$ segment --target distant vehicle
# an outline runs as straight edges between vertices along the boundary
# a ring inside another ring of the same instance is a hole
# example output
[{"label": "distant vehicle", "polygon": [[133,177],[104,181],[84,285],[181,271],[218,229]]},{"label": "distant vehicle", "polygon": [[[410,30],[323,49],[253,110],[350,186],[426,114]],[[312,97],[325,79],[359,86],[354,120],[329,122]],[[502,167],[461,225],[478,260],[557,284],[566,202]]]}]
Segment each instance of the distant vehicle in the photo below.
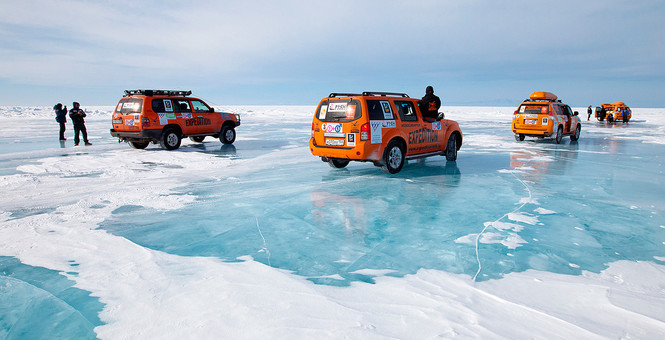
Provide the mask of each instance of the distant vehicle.
[{"label": "distant vehicle", "polygon": [[605,103],[595,109],[595,117],[596,117],[598,121],[602,121],[606,118],[608,110],[612,107],[612,104],[606,103]]},{"label": "distant vehicle", "polygon": [[559,144],[564,136],[570,136],[571,141],[578,141],[581,131],[581,125],[579,120],[577,111],[573,112],[569,106],[561,102],[553,93],[540,91],[532,93],[529,98],[522,102],[518,108],[514,113],[512,124],[512,130],[517,141],[523,141],[526,136],[543,138],[546,137],[554,137],[555,142]]},{"label": "distant vehicle", "polygon": [[627,122],[632,118],[632,113],[629,107],[623,102],[613,102],[607,112],[606,118],[608,122],[623,121],[623,114],[624,110],[627,111]]},{"label": "distant vehicle", "polygon": [[311,128],[310,149],[313,155],[320,156],[322,161],[327,162],[331,167],[340,168],[346,167],[350,161],[371,162],[388,173],[394,174],[402,170],[405,160],[438,155],[445,156],[447,161],[456,161],[458,151],[462,144],[462,133],[457,122],[443,118],[443,112],[435,119],[423,118],[418,104],[419,100],[402,93],[376,92],[364,92],[360,94],[333,93],[321,100],[315,112]]},{"label": "distant vehicle", "polygon": [[232,144],[236,137],[235,127],[240,126],[240,115],[216,111],[200,99],[191,97],[191,91],[158,90],[125,90],[125,94],[118,103],[113,113],[111,135],[129,143],[133,148],[144,149],[151,143],[160,144],[163,149],[174,150],[180,147],[182,138],[189,137],[192,141],[201,143],[207,135],[218,139],[225,144]]}]

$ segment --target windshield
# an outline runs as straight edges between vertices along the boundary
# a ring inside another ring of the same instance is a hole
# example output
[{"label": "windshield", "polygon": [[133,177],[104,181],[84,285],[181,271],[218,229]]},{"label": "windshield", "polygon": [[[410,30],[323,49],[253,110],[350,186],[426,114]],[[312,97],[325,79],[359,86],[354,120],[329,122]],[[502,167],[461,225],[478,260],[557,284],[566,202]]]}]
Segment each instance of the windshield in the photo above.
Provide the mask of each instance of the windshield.
[{"label": "windshield", "polygon": [[360,118],[362,114],[362,109],[359,100],[327,100],[322,102],[318,108],[315,116],[320,120],[326,122],[348,122]]},{"label": "windshield", "polygon": [[549,109],[549,105],[547,104],[523,104],[518,108],[518,113],[535,114],[547,114]]}]

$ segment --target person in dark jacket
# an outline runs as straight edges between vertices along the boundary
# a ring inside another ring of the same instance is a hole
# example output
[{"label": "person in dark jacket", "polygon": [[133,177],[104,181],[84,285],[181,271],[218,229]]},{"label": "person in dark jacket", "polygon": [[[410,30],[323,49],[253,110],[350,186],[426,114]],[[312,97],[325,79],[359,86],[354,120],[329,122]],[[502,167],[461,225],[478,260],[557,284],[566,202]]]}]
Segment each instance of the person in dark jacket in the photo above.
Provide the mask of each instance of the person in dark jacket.
[{"label": "person in dark jacket", "polygon": [[438,96],[434,95],[434,91],[432,86],[426,86],[426,93],[424,97],[419,101],[419,106],[421,111],[424,118],[429,118],[436,119],[438,116],[438,109],[440,108],[441,104],[440,98]]},{"label": "person in dark jacket", "polygon": [[589,105],[587,110],[588,116],[587,121],[591,120],[590,119],[590,117],[592,113],[592,109],[591,105]]},{"label": "person in dark jacket", "polygon": [[59,136],[60,141],[65,141],[64,133],[66,129],[66,123],[67,109],[66,105],[63,109],[63,105],[61,103],[57,103],[53,108],[55,112],[56,117],[55,118],[56,122],[58,122],[60,126],[60,132]]},{"label": "person in dark jacket", "polygon": [[73,123],[74,129],[75,142],[75,146],[78,146],[80,141],[79,137],[79,133],[82,134],[85,145],[92,145],[88,140],[87,135],[87,131],[85,125],[84,118],[86,115],[84,111],[80,108],[80,104],[77,102],[73,102],[73,109],[69,110],[69,115]]}]

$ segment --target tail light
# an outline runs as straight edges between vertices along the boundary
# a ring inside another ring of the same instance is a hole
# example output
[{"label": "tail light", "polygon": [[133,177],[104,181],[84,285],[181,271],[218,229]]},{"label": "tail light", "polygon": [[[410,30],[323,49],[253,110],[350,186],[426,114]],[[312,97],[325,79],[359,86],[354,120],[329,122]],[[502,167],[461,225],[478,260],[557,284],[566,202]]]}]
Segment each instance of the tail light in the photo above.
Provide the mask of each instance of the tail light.
[{"label": "tail light", "polygon": [[360,140],[363,141],[369,140],[370,136],[370,127],[369,123],[366,123],[362,125],[360,131]]},{"label": "tail light", "polygon": [[311,128],[311,138],[314,138],[314,133],[315,131],[316,125],[313,121],[312,123]]},{"label": "tail light", "polygon": [[149,127],[150,125],[150,121],[148,117],[142,117],[141,124],[142,122],[142,127]]}]

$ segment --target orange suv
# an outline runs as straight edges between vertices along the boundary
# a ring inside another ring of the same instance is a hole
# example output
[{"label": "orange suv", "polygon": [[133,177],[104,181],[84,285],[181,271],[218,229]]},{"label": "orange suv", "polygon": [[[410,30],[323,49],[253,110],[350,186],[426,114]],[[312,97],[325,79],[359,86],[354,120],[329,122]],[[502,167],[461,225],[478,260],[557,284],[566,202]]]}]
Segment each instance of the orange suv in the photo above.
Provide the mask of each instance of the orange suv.
[{"label": "orange suv", "polygon": [[232,144],[236,137],[235,127],[240,125],[240,115],[223,112],[217,112],[200,99],[191,97],[191,91],[156,90],[125,90],[125,94],[113,111],[111,135],[137,149],[145,149],[151,142],[155,144],[159,143],[163,149],[172,150],[179,148],[183,137],[188,137],[195,142],[202,142],[206,136],[212,136],[219,139],[223,144]]},{"label": "orange suv", "polygon": [[310,149],[313,155],[318,156],[334,168],[342,168],[348,165],[350,161],[372,162],[387,172],[393,174],[399,172],[403,167],[405,160],[438,155],[444,155],[448,161],[455,161],[462,142],[462,133],[456,121],[444,119],[442,112],[437,119],[423,118],[418,104],[419,100],[402,93],[376,92],[363,92],[362,94],[332,93],[320,101],[314,116],[311,129]]},{"label": "orange suv", "polygon": [[533,92],[528,99],[521,103],[517,110],[514,113],[512,124],[512,129],[515,135],[516,141],[523,141],[525,136],[538,137],[542,138],[554,136],[556,144],[561,142],[563,136],[570,136],[571,141],[578,141],[581,131],[581,124],[579,120],[577,111],[573,112],[568,105],[561,103],[561,100],[557,100],[557,96],[549,92]]}]

